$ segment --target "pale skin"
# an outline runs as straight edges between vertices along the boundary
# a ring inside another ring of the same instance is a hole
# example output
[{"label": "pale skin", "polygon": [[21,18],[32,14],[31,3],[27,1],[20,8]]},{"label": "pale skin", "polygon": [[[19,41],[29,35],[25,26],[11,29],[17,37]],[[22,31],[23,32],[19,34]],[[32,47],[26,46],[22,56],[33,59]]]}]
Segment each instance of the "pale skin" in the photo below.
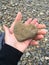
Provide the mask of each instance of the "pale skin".
[{"label": "pale skin", "polygon": [[13,30],[14,30],[14,26],[17,22],[21,21],[22,17],[22,16],[21,12],[18,12],[18,13],[13,23],[12,23],[10,28],[6,27],[8,26],[3,25],[3,26],[5,33],[5,44],[6,44],[15,48],[16,49],[17,49],[22,52],[24,52],[26,49],[30,44],[33,45],[38,45],[39,44],[38,41],[39,40],[45,37],[43,36],[46,34],[47,30],[43,28],[45,28],[46,28],[45,24],[41,25],[43,24],[38,24],[37,19],[32,20],[32,18],[30,18],[23,24],[26,25],[33,24],[38,28],[42,28],[42,29],[39,30],[37,35],[34,40],[30,39],[23,42],[21,42],[17,41],[17,40],[14,35]]}]

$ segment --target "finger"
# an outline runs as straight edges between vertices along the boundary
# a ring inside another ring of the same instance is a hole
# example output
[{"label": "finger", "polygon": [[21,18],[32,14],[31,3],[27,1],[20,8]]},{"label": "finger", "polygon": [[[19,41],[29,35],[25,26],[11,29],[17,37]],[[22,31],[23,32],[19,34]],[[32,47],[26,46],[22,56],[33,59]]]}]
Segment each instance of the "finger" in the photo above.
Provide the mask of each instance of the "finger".
[{"label": "finger", "polygon": [[27,25],[31,23],[32,22],[32,18],[29,18],[27,21],[26,20],[24,24]]},{"label": "finger", "polygon": [[9,30],[7,26],[3,25],[3,28],[5,32],[5,36],[7,34],[8,35],[9,34]]},{"label": "finger", "polygon": [[10,30],[13,31],[14,27],[17,22],[21,21],[22,17],[21,11],[20,13],[19,11],[15,19],[15,20],[11,25]]},{"label": "finger", "polygon": [[33,24],[36,26],[38,25],[38,20],[36,18],[30,23]]},{"label": "finger", "polygon": [[44,36],[42,35],[37,35],[34,39],[36,40],[40,40],[44,38]]},{"label": "finger", "polygon": [[39,43],[40,42],[34,40],[29,44],[31,45],[35,46],[33,45],[38,45]]},{"label": "finger", "polygon": [[42,29],[38,31],[38,34],[40,34],[44,35],[49,31],[45,29]]},{"label": "finger", "polygon": [[44,24],[38,24],[37,28],[41,29],[42,28],[46,28],[46,25]]}]

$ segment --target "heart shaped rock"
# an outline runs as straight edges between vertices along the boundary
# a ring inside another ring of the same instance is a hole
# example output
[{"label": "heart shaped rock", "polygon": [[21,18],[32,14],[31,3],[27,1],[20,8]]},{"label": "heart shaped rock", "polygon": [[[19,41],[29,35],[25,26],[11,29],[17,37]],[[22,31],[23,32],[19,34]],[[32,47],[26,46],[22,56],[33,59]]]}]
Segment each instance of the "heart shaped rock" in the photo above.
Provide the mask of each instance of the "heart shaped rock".
[{"label": "heart shaped rock", "polygon": [[27,25],[26,25],[22,22],[17,22],[14,27],[14,34],[17,40],[21,42],[26,40],[29,39],[33,39],[37,34],[38,30],[36,26],[31,24]]}]

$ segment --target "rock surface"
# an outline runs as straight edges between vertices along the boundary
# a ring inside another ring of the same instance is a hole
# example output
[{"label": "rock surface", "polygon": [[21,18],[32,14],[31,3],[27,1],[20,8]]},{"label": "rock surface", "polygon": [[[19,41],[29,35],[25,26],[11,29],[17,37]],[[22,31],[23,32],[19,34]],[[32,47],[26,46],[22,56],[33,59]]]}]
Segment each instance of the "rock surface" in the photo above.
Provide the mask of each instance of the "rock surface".
[{"label": "rock surface", "polygon": [[33,39],[36,35],[38,31],[39,30],[35,27],[36,26],[31,24],[27,25],[26,26],[23,22],[20,22],[16,23],[16,24],[14,28],[14,32],[15,36],[18,41],[24,41],[28,39]]}]

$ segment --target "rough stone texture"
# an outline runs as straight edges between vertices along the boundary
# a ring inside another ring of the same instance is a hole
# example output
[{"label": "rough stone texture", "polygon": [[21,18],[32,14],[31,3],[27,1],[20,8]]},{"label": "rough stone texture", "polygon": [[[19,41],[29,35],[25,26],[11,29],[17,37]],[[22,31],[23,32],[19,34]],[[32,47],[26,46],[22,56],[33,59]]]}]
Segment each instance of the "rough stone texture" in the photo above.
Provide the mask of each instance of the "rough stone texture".
[{"label": "rough stone texture", "polygon": [[[49,0],[0,0],[0,26],[2,31],[2,25],[5,24],[6,24],[9,28],[12,22],[13,22],[15,18],[17,13],[20,11],[21,11],[23,16],[23,20],[24,22],[29,18],[31,17],[32,19],[37,18],[39,23],[45,23],[47,27],[46,30],[47,28],[48,32],[45,36],[45,38],[40,41],[39,42],[39,48],[34,46],[29,46],[26,50],[21,58],[19,63],[17,64],[20,65],[49,65],[48,59],[47,61],[45,58],[45,57],[49,57],[49,52],[48,54],[49,50]],[[28,53],[31,55],[26,54]]]},{"label": "rough stone texture", "polygon": [[17,22],[15,26],[14,27],[14,33],[17,40],[22,42],[23,41],[30,39],[32,39],[37,35],[38,31],[37,27],[34,27],[36,26],[31,24],[27,25],[26,25],[22,22]]}]

